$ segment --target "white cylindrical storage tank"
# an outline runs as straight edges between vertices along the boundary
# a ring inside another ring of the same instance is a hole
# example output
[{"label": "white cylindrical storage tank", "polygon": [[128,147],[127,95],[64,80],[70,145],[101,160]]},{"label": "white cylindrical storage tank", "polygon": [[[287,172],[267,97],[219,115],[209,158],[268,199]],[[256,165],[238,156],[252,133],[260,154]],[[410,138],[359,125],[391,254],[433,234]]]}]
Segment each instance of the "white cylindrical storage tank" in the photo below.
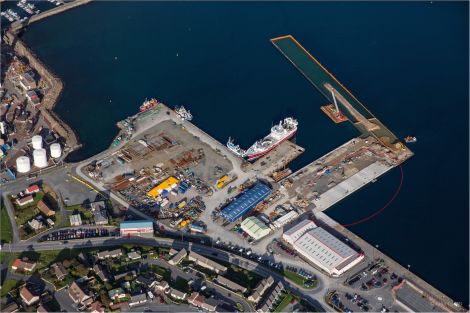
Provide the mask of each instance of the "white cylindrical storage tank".
[{"label": "white cylindrical storage tank", "polygon": [[46,150],[44,149],[37,149],[33,151],[33,155],[34,165],[39,168],[42,168],[47,167],[48,164],[47,159]]},{"label": "white cylindrical storage tank", "polygon": [[32,137],[32,143],[33,149],[42,149],[42,137],[40,135],[36,135]]},{"label": "white cylindrical storage tank", "polygon": [[20,173],[26,173],[30,171],[31,169],[30,159],[26,156],[21,156],[16,159],[16,163],[17,171]]},{"label": "white cylindrical storage tank", "polygon": [[50,154],[52,158],[60,158],[61,156],[61,145],[58,143],[54,143],[50,145]]}]

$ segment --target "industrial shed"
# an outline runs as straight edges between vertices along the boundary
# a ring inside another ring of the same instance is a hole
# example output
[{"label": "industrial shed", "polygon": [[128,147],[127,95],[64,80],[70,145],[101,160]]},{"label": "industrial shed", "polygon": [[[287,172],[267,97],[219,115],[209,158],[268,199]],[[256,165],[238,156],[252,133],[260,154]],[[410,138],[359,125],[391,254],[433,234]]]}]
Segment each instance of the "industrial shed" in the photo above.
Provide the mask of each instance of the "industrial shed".
[{"label": "industrial shed", "polygon": [[234,222],[235,221],[247,213],[268,196],[271,194],[272,190],[266,185],[258,181],[254,186],[232,202],[226,207],[221,211],[221,216],[230,222]]},{"label": "industrial shed", "polygon": [[246,232],[249,236],[256,240],[258,240],[266,236],[270,233],[270,228],[268,227],[260,220],[256,217],[252,216],[247,218],[241,223],[241,226],[242,230]]}]

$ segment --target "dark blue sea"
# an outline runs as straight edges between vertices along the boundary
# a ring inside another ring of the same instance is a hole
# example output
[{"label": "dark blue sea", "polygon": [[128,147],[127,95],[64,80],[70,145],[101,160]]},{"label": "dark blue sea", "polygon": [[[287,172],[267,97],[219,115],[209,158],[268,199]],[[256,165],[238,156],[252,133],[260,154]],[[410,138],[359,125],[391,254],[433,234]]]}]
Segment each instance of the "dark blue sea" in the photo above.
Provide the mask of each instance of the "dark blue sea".
[{"label": "dark blue sea", "polygon": [[[399,137],[417,135],[418,142],[409,146],[416,154],[404,164],[404,183],[398,198],[376,218],[350,229],[385,252],[454,299],[468,304],[469,283],[468,146],[469,121],[468,2],[351,2],[337,3],[315,2],[95,2],[47,19],[29,27],[23,37],[41,59],[65,81],[65,91],[56,108],[60,116],[76,130],[84,147],[69,159],[76,161],[88,157],[106,148],[116,134],[115,122],[135,113],[145,97],[155,97],[170,105],[185,105],[194,113],[194,123],[224,143],[230,135],[245,147],[268,132],[271,124],[290,114],[299,119],[297,143],[306,148],[305,154],[292,165],[296,169],[359,134],[351,124],[334,125],[318,108],[328,102],[270,43],[269,38],[291,34],[325,66],[372,112]],[[390,199],[399,184],[400,176],[396,169],[328,211],[329,215],[343,223],[350,223],[377,211]]]}]

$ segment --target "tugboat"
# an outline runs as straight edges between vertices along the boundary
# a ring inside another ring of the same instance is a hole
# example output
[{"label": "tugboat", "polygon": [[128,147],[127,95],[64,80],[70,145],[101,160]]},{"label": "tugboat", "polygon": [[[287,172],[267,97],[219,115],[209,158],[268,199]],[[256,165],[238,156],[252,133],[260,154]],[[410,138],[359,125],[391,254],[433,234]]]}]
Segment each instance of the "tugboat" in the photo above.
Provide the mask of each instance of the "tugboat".
[{"label": "tugboat", "polygon": [[408,136],[404,138],[404,141],[407,143],[413,143],[417,142],[417,138],[413,136]]},{"label": "tugboat", "polygon": [[176,106],[174,110],[175,112],[182,120],[191,121],[193,117],[189,110],[187,110],[182,106]]}]

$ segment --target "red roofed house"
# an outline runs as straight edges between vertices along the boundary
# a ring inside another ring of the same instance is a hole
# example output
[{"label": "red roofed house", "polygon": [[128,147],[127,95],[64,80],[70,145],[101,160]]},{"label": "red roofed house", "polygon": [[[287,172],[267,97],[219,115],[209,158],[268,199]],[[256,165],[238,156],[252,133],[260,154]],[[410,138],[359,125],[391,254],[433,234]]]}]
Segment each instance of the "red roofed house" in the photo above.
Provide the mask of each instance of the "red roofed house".
[{"label": "red roofed house", "polygon": [[37,204],[37,208],[40,209],[38,210],[48,217],[54,216],[55,215],[55,211],[51,210],[41,199]]},{"label": "red roofed house", "polygon": [[35,295],[25,286],[21,288],[20,292],[20,296],[24,303],[28,306],[30,306],[35,303],[39,301],[39,296]]},{"label": "red roofed house", "polygon": [[18,259],[17,259],[13,262],[12,266],[12,270],[16,270],[24,272],[31,272],[35,269],[36,265],[36,263],[27,261],[27,258],[22,259],[24,260]]},{"label": "red roofed house", "polygon": [[105,311],[105,309],[100,301],[94,301],[90,306],[90,312],[93,313],[104,313]]},{"label": "red roofed house", "polygon": [[36,193],[40,191],[40,189],[38,185],[33,185],[29,187],[25,190],[25,194],[31,194]]}]

